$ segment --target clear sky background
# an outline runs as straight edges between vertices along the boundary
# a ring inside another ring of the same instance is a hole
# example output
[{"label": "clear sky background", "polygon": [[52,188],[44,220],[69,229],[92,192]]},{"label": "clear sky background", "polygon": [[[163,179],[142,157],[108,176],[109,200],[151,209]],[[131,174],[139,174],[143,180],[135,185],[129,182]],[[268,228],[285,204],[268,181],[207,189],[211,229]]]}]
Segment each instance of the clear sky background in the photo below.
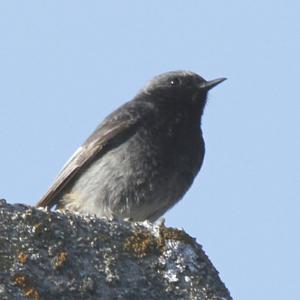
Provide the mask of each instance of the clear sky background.
[{"label": "clear sky background", "polygon": [[202,170],[184,199],[165,216],[167,225],[183,228],[201,243],[234,298],[239,300],[280,299],[298,300],[300,296],[300,205],[299,201],[300,187],[300,61],[300,1],[293,0],[202,1],[198,0],[108,1],[15,1],[0,1],[0,196],[11,203],[21,202],[33,205],[47,189],[66,160],[108,113],[132,98],[145,82],[161,72],[182,69],[194,71],[208,79],[226,76],[227,80],[211,92],[203,121],[207,152]]}]

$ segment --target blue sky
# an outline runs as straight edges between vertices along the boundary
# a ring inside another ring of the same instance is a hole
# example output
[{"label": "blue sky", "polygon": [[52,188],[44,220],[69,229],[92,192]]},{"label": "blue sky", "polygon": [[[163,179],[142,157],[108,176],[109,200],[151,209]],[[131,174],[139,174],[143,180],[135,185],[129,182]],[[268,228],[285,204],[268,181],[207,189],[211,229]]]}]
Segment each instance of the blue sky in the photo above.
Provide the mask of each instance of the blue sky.
[{"label": "blue sky", "polygon": [[181,202],[166,214],[166,223],[171,226],[182,227],[200,243],[220,273],[221,277],[235,299],[300,299],[300,241],[299,237],[300,219],[299,195],[300,191],[300,94],[299,90],[300,66],[299,60],[300,42],[299,1],[256,1],[195,1],[170,0],[160,1],[59,1],[0,1],[0,169],[0,196],[12,203],[19,202],[34,204],[47,189],[63,164],[108,113],[133,97],[145,82],[161,72],[182,69],[195,71],[207,79],[227,77],[227,81],[211,91],[203,122],[203,127],[207,150],[204,165],[193,186]]}]

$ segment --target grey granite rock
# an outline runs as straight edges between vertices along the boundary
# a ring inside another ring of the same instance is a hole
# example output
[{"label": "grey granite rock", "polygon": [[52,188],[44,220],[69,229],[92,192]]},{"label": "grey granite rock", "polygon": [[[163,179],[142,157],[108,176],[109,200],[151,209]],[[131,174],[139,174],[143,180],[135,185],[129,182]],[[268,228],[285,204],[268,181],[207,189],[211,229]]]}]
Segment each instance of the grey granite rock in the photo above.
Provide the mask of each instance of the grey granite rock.
[{"label": "grey granite rock", "polygon": [[136,223],[117,220],[100,219],[93,217],[84,217],[70,213],[48,212],[21,204],[9,205],[4,200],[0,200],[0,299],[126,299],[209,299],[222,300],[231,299],[230,294],[218,276],[217,272],[199,245],[188,235],[184,231],[172,228],[166,228],[163,224],[155,225],[148,222]]}]

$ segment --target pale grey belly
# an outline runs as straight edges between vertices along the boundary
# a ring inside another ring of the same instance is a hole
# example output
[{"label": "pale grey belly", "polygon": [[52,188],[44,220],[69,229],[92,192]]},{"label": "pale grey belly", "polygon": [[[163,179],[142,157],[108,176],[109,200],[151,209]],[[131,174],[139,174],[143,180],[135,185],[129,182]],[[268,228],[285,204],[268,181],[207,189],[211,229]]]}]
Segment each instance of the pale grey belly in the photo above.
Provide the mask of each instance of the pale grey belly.
[{"label": "pale grey belly", "polygon": [[180,167],[171,170],[164,165],[164,161],[151,153],[151,157],[141,149],[133,152],[128,150],[133,148],[129,143],[124,143],[116,148],[109,151],[100,158],[91,164],[81,175],[59,201],[64,208],[77,211],[83,214],[88,214],[108,217],[115,216],[123,218],[131,218],[135,220],[143,220],[148,219],[153,221],[159,217],[179,200],[192,183],[192,177],[181,173]]}]

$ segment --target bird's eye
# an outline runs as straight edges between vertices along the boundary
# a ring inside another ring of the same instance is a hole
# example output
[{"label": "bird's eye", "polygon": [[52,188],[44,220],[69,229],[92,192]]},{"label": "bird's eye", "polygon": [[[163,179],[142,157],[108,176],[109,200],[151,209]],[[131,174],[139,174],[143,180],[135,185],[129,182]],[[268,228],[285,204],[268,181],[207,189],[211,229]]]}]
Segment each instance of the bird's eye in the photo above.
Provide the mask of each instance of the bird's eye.
[{"label": "bird's eye", "polygon": [[180,84],[180,80],[177,78],[173,78],[175,79],[170,80],[169,84],[171,85],[169,86],[178,86]]}]

